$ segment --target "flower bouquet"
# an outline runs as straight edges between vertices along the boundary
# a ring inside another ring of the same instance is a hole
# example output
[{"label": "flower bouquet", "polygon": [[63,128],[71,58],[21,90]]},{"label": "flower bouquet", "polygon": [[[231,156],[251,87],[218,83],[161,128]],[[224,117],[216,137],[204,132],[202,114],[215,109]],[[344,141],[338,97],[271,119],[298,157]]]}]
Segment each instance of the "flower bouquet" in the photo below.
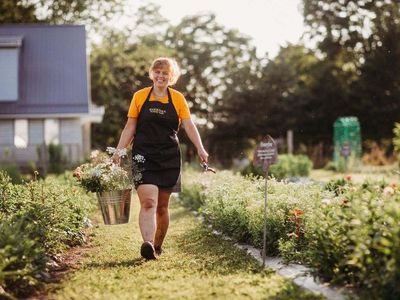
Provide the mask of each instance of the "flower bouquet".
[{"label": "flower bouquet", "polygon": [[76,177],[80,185],[88,192],[95,192],[97,196],[102,213],[104,222],[107,225],[127,223],[129,219],[132,186],[129,172],[118,164],[114,164],[110,156],[115,154],[122,158],[127,155],[126,149],[116,149],[108,146],[107,150],[108,154],[98,151],[93,151],[90,157],[90,162],[81,165],[75,169],[73,176]]}]

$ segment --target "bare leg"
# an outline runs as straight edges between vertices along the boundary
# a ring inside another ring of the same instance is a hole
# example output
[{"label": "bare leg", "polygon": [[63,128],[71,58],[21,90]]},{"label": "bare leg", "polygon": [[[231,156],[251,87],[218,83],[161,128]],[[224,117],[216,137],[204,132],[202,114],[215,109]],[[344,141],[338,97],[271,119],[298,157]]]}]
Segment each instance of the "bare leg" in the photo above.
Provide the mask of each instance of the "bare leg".
[{"label": "bare leg", "polygon": [[159,193],[156,213],[157,227],[154,242],[155,247],[161,247],[167,232],[169,224],[169,213],[168,209],[170,197],[171,193],[166,191],[160,190]]},{"label": "bare leg", "polygon": [[158,195],[159,191],[157,186],[149,184],[143,184],[138,187],[137,191],[141,205],[139,215],[139,225],[143,240],[144,241],[149,241],[153,244],[153,241],[156,229],[156,211],[157,207]]}]

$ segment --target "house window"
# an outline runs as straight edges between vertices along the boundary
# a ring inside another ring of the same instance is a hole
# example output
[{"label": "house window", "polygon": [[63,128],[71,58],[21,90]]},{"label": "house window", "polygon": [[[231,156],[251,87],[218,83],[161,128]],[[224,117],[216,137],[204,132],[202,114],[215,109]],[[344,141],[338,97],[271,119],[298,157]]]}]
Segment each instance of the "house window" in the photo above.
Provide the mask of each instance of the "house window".
[{"label": "house window", "polygon": [[29,122],[28,130],[29,134],[28,137],[29,145],[37,145],[41,144],[45,142],[44,135],[44,121],[39,119],[30,119]]},{"label": "house window", "polygon": [[44,122],[44,136],[45,142],[47,145],[52,144],[59,144],[59,136],[60,131],[59,120],[57,119],[46,119]]},{"label": "house window", "polygon": [[22,37],[14,36],[0,36],[0,97],[0,101],[14,101],[18,100],[18,84],[19,58],[19,54],[20,48],[22,44]]},{"label": "house window", "polygon": [[28,144],[28,120],[24,119],[16,119],[14,123],[14,145],[18,148],[26,148]]},{"label": "house window", "polygon": [[14,135],[14,131],[13,120],[0,120],[0,145],[3,146],[12,146],[14,143],[13,137]]}]

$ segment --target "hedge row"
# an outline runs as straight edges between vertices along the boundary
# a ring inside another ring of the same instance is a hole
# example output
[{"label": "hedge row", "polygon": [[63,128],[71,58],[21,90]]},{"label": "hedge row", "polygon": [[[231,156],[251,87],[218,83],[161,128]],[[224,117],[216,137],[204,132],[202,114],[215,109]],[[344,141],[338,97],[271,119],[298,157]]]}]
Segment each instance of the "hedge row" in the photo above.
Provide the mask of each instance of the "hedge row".
[{"label": "hedge row", "polygon": [[71,175],[67,174],[56,178],[48,178],[44,181],[33,181],[20,185],[12,184],[9,176],[4,172],[0,170],[0,297],[25,297],[48,276],[48,265],[55,256],[72,246],[82,244],[85,239],[83,232],[84,224],[88,215],[95,207],[93,199],[74,186]]},{"label": "hedge row", "polygon": [[[349,285],[367,291],[372,299],[400,299],[400,190],[398,186],[388,186],[384,182],[355,185],[349,180],[342,179],[323,186],[316,184],[295,184],[268,180],[267,237],[267,254],[272,255],[279,255],[287,261],[303,263],[311,267],[315,275],[333,283]],[[184,184],[180,199],[184,205],[197,210],[216,228],[237,239],[261,248],[263,232],[263,209],[265,180],[254,177],[244,177],[224,171],[212,176],[204,176],[188,171],[184,180]]]}]

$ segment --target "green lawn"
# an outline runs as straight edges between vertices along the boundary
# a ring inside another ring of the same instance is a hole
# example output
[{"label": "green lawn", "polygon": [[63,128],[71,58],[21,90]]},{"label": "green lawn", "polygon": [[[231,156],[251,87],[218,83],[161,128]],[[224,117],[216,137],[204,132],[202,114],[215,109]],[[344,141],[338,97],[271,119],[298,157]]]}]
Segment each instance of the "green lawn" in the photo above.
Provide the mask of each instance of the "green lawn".
[{"label": "green lawn", "polygon": [[166,238],[165,252],[157,261],[146,261],[140,257],[139,251],[141,240],[137,224],[138,200],[133,197],[133,208],[130,223],[125,225],[109,226],[101,225],[94,230],[95,234],[92,240],[93,247],[87,252],[75,271],[71,271],[59,285],[50,285],[48,298],[55,299],[142,299],[146,298],[161,299],[225,299],[229,298],[238,299],[325,299],[299,288],[289,281],[271,271],[263,269],[256,261],[242,251],[235,248],[232,243],[212,234],[210,230],[196,220],[188,211],[176,204],[171,204],[171,223],[169,233]]},{"label": "green lawn", "polygon": [[309,177],[316,180],[326,182],[332,179],[338,179],[342,178],[347,175],[350,175],[353,181],[357,183],[360,183],[366,180],[375,181],[379,181],[383,180],[389,184],[392,183],[400,183],[400,176],[393,171],[399,170],[398,164],[394,165],[384,166],[364,166],[359,170],[357,172],[351,171],[345,173],[341,173],[322,169],[318,169],[312,170]]}]

